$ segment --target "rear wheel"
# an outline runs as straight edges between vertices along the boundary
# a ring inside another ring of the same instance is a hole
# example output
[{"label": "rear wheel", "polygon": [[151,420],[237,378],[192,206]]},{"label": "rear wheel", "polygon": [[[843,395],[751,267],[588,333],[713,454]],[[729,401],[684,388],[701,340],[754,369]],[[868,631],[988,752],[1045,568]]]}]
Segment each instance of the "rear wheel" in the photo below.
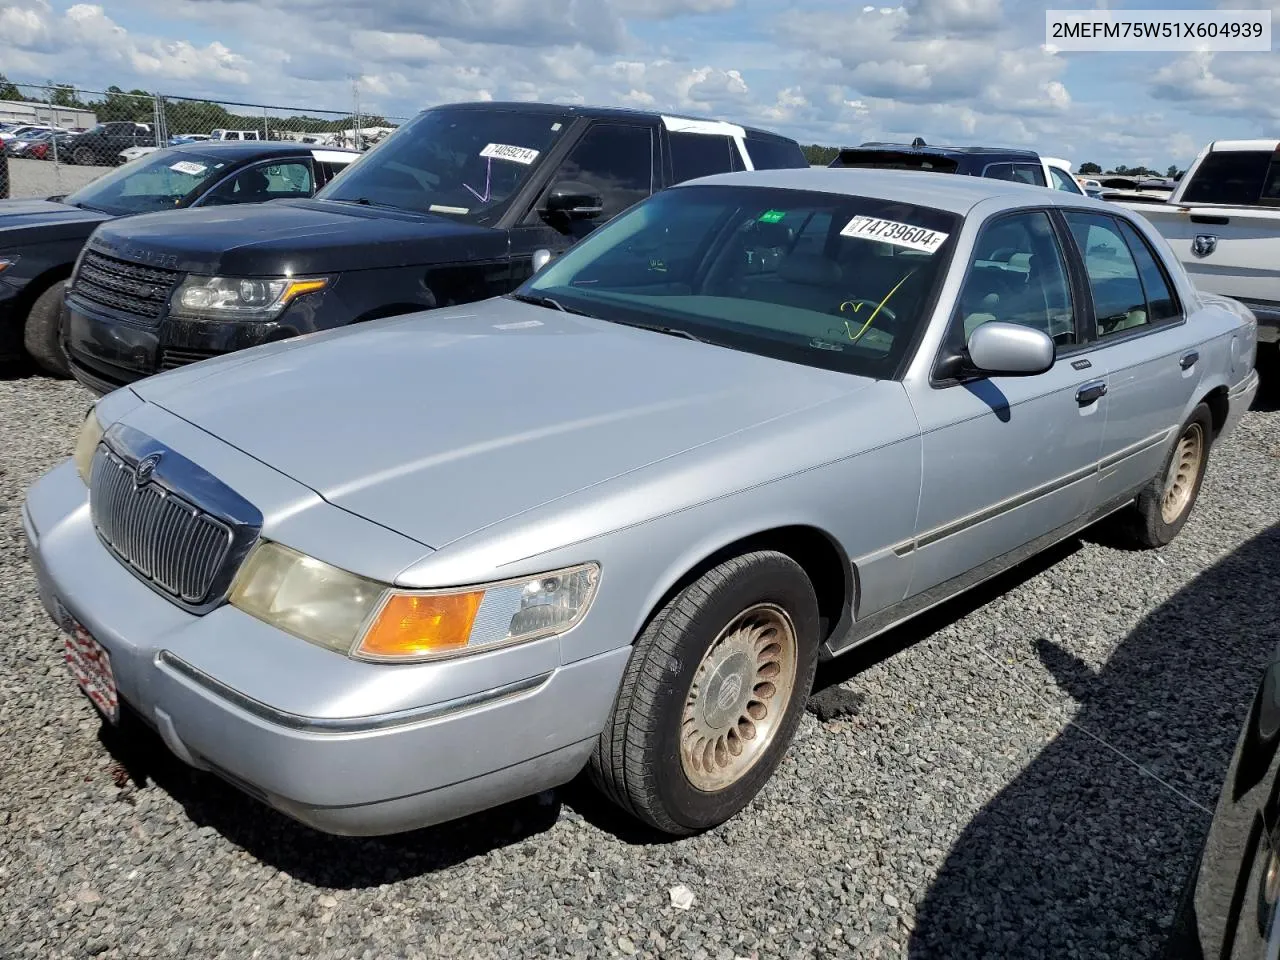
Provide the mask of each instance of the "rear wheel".
[{"label": "rear wheel", "polygon": [[814,589],[801,567],[784,554],[762,550],[726,561],[699,577],[664,606],[637,639],[614,710],[598,742],[589,768],[593,781],[615,803],[657,829],[680,836],[715,826],[734,816],[754,798],[781,761],[802,716],[817,662],[818,612]]},{"label": "rear wheel", "polygon": [[63,299],[63,284],[59,281],[41,294],[36,300],[29,312],[24,326],[23,337],[25,350],[45,372],[64,378],[70,377],[70,369],[60,340]]},{"label": "rear wheel", "polygon": [[96,158],[93,152],[87,147],[78,147],[72,153],[72,158],[75,164],[80,165],[90,166],[95,164]]},{"label": "rear wheel", "polygon": [[1213,434],[1212,417],[1209,407],[1203,403],[1197,406],[1179,433],[1163,469],[1139,495],[1129,515],[1128,531],[1131,538],[1138,546],[1152,548],[1166,545],[1179,533],[1189,516],[1198,496],[1206,468]]}]

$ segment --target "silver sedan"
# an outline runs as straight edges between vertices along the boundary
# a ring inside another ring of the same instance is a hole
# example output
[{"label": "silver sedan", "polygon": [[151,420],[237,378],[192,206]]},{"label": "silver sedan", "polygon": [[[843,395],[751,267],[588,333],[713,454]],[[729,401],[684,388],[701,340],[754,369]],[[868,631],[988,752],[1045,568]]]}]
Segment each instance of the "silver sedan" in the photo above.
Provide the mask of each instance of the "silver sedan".
[{"label": "silver sedan", "polygon": [[1211,448],[1229,433],[1255,393],[1256,322],[1243,306],[1196,293],[1164,242],[1140,216],[1084,197],[996,181],[905,172],[821,169],[733,174],[690,183],[655,196],[603,227],[508,296],[255,348],[146,380],[103,398],[86,420],[73,457],[33,485],[22,513],[45,605],[66,632],[67,659],[79,683],[109,722],[128,708],[150,723],[184,762],[219,774],[276,809],[329,832],[367,835],[413,829],[564,783],[583,770],[621,807],[659,830],[681,835],[718,825],[747,805],[776,769],[798,725],[819,659],[837,656],[1106,516],[1142,548],[1169,543],[1192,511]]}]

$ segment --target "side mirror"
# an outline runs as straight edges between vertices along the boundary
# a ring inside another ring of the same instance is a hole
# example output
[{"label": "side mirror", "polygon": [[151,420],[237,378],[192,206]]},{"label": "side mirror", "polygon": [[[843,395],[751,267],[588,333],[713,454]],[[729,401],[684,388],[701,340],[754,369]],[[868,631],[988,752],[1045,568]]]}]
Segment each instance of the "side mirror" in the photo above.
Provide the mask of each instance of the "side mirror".
[{"label": "side mirror", "polygon": [[538,272],[544,267],[553,259],[553,255],[551,251],[545,248],[540,248],[535,250],[532,256],[532,268],[534,273]]},{"label": "side mirror", "polygon": [[572,181],[562,181],[555,184],[546,197],[544,209],[547,213],[564,216],[574,219],[590,219],[599,216],[603,211],[603,198],[587,185]]},{"label": "side mirror", "polygon": [[1021,325],[996,321],[990,321],[977,327],[970,336],[967,344],[968,360],[967,366],[978,372],[1002,376],[1023,376],[1040,374],[1052,368],[1056,358],[1056,347],[1053,340],[1044,332]]}]

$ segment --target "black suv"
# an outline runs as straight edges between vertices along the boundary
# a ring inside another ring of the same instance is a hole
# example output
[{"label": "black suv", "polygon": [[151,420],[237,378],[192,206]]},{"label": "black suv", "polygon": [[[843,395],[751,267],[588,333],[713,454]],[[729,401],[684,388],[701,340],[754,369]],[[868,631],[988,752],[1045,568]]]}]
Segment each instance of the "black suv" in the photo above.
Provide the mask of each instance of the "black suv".
[{"label": "black suv", "polygon": [[843,148],[829,166],[892,169],[909,169],[993,178],[1047,186],[1044,166],[1039,155],[1034,151],[1010,148],[964,146],[960,147],[932,146],[918,138],[911,144],[868,142],[857,147]]},{"label": "black suv", "polygon": [[600,224],[667,185],[697,177],[743,169],[808,167],[799,144],[778,135],[725,123],[622,110],[529,103],[453,104],[426,110],[379,144],[312,199],[288,200],[232,211],[187,210],[103,224],[92,236],[67,297],[66,349],[74,376],[99,393],[164,369],[250,346],[356,322],[487,298],[511,291],[534,272],[535,263],[564,250]]},{"label": "black suv", "polygon": [[120,155],[125,149],[133,147],[156,147],[157,143],[149,125],[128,121],[111,121],[98,124],[86,131],[58,141],[60,161],[83,165],[95,165],[114,166],[124,162]]},{"label": "black suv", "polygon": [[59,341],[65,282],[87,239],[102,222],[120,217],[199,206],[220,206],[310,195],[361,154],[357,152],[317,148],[299,143],[249,142],[239,143],[197,143],[156,151],[122,168],[107,173],[66,197],[0,200],[0,362],[16,359],[25,352],[49,373],[70,375]]}]

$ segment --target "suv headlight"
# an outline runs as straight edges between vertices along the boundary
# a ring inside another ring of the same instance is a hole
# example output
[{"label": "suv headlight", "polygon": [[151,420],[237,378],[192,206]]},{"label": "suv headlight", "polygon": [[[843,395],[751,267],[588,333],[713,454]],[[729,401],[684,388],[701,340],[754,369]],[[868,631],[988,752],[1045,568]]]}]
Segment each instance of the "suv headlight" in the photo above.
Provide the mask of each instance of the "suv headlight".
[{"label": "suv headlight", "polygon": [[89,483],[94,454],[104,435],[104,429],[97,416],[95,407],[90,409],[81,426],[74,449],[73,458],[80,476],[85,484]]},{"label": "suv headlight", "polygon": [[324,277],[300,278],[241,278],[197,276],[186,277],[172,297],[171,316],[188,319],[261,320],[273,319],[298,297],[325,290],[330,280]]},{"label": "suv headlight", "polygon": [[593,600],[599,576],[599,565],[590,563],[525,578],[443,590],[404,590],[352,574],[274,542],[264,540],[249,554],[232,587],[229,602],[242,611],[305,640],[358,659],[378,661],[419,661],[455,657],[567,632],[581,620]]}]

